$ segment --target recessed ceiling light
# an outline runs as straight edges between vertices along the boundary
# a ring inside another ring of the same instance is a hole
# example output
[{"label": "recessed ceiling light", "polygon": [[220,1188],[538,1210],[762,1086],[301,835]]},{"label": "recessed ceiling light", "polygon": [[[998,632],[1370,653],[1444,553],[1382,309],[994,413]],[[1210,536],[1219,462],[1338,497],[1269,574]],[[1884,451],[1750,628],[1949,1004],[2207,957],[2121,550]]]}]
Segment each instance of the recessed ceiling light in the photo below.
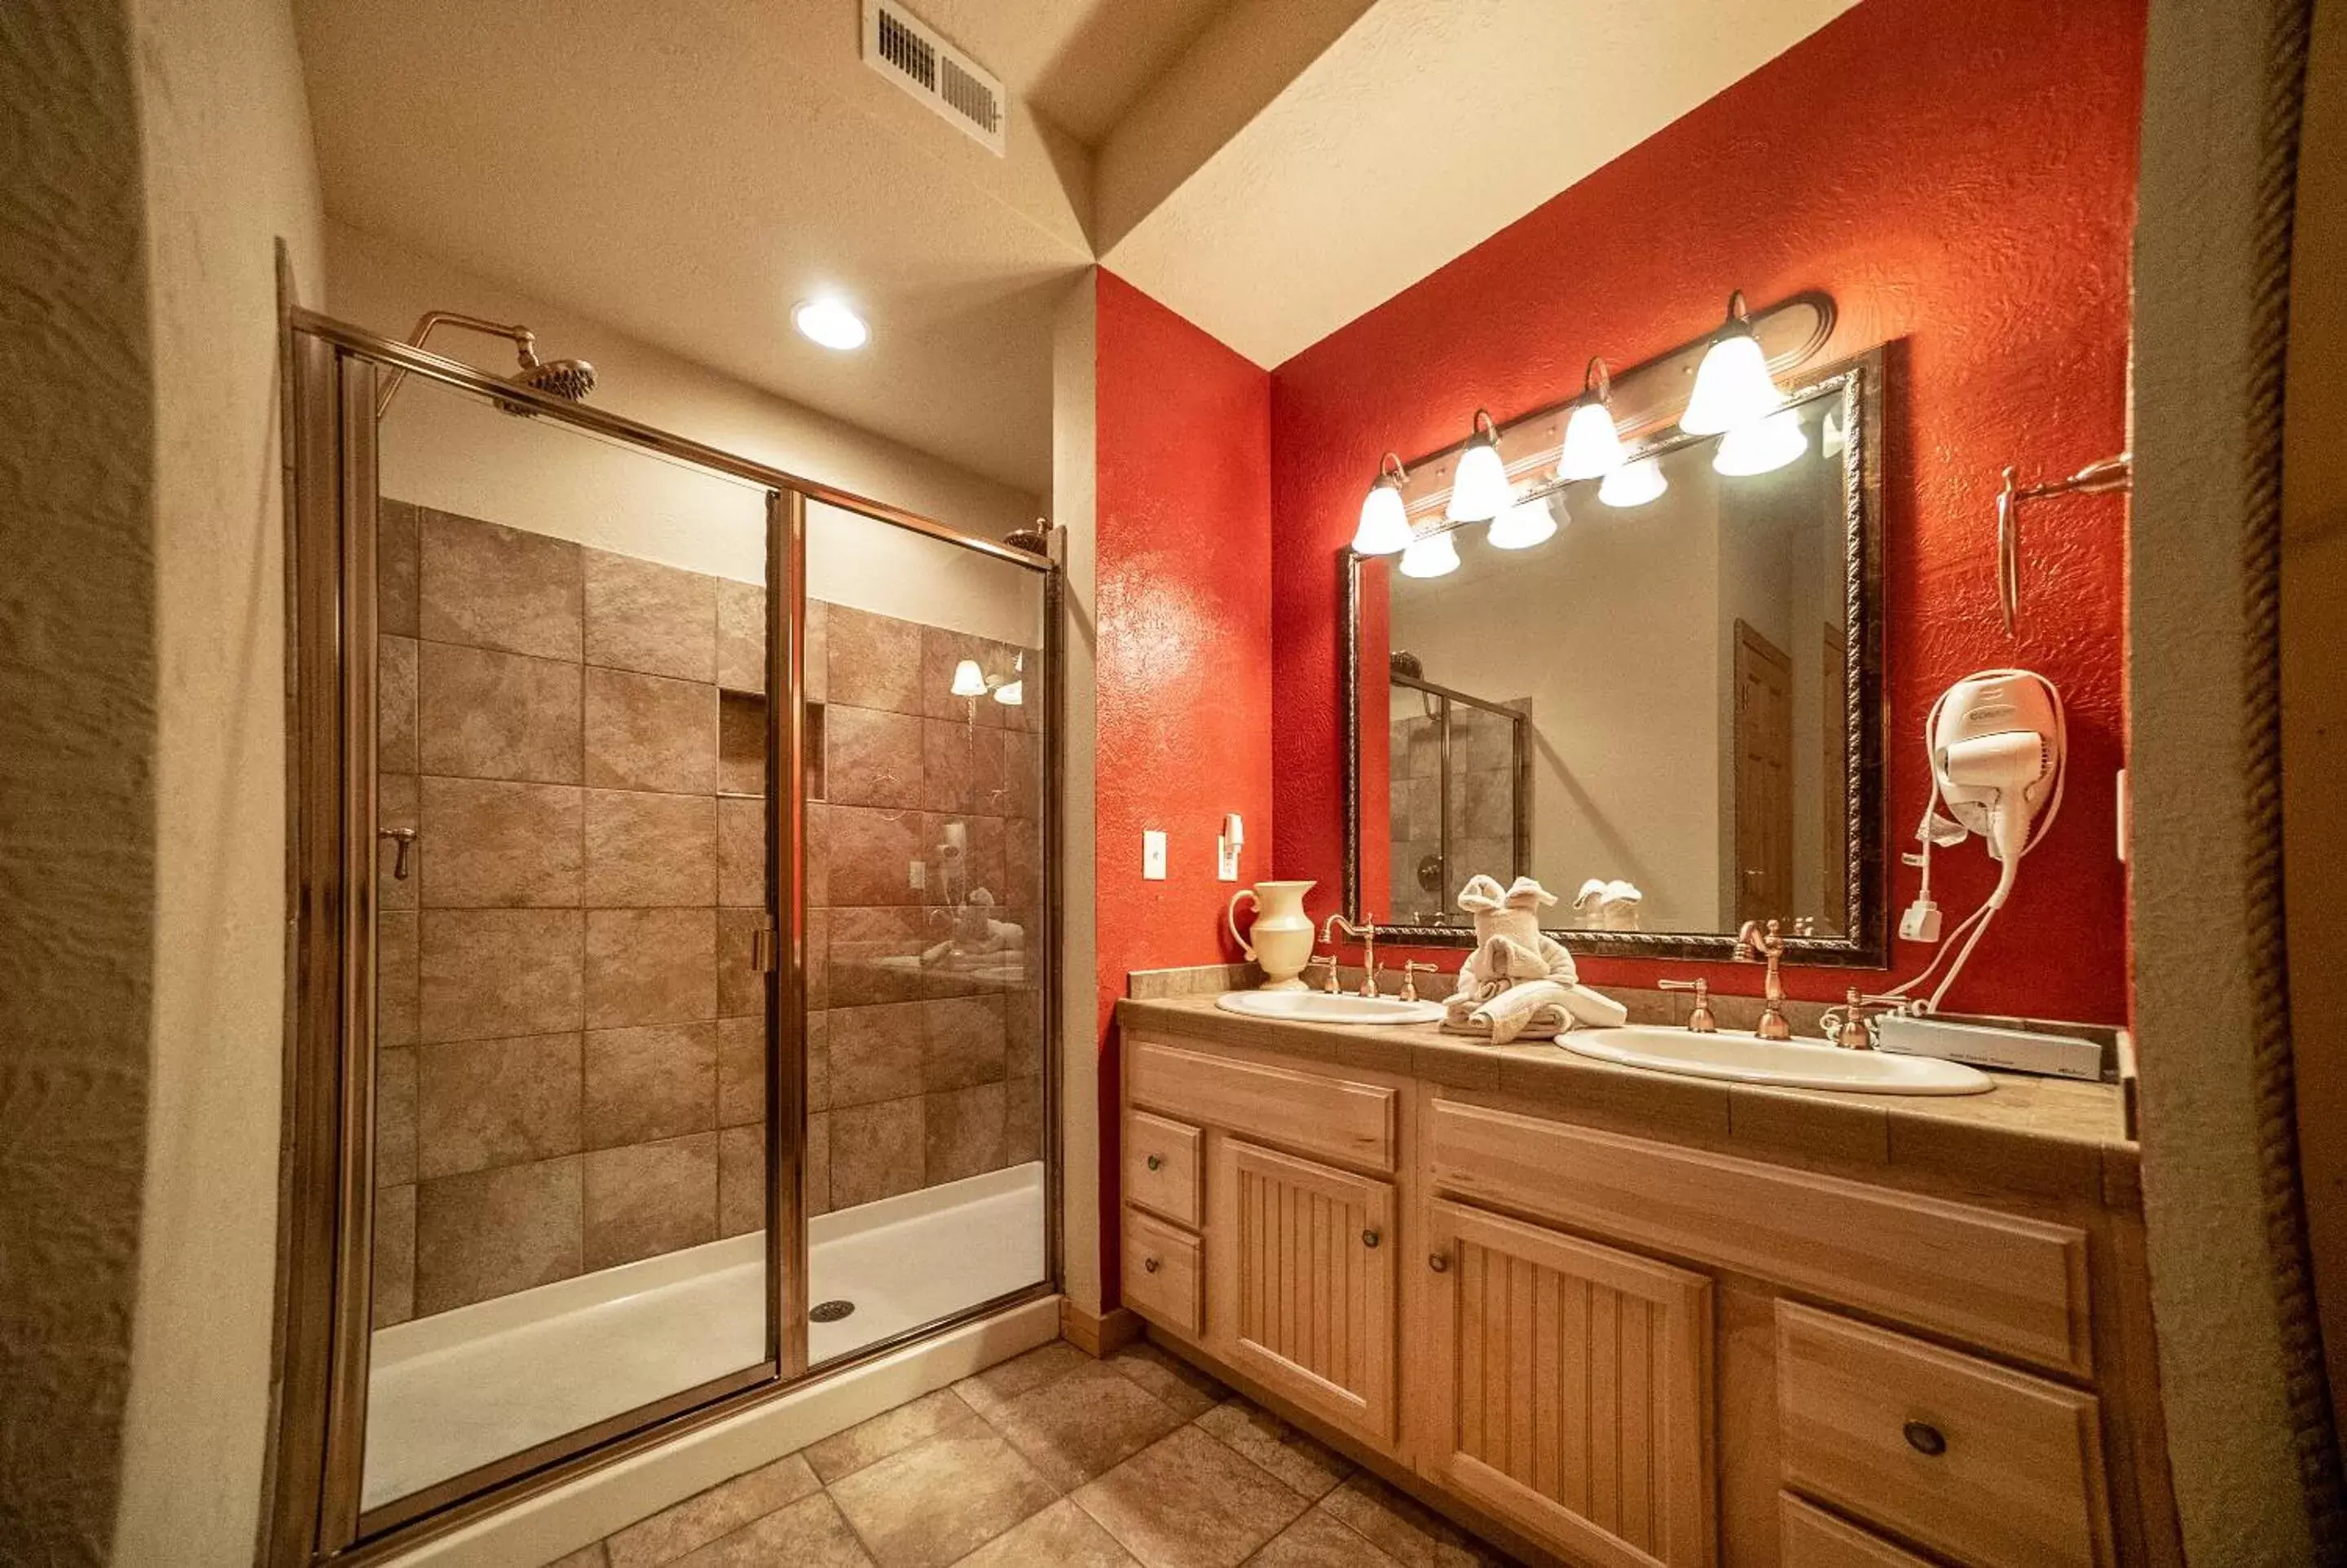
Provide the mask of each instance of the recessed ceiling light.
[{"label": "recessed ceiling light", "polygon": [[869,332],[865,320],[845,302],[833,297],[801,302],[793,311],[794,323],[802,334],[821,346],[844,351],[859,348],[868,341]]}]

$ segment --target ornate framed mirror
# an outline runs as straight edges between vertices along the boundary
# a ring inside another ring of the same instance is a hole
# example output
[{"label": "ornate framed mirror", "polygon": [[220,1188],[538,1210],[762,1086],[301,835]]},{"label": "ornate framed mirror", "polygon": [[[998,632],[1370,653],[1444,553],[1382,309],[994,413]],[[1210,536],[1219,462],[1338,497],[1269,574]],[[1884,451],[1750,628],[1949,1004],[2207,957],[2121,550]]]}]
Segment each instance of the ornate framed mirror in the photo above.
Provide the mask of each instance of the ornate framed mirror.
[{"label": "ornate framed mirror", "polygon": [[[1789,392],[1768,451],[1668,427],[1629,446],[1627,466],[1604,480],[1536,483],[1516,508],[1543,507],[1507,528],[1414,521],[1419,540],[1448,531],[1453,549],[1343,559],[1347,789],[1345,904],[1401,942],[1470,946],[1456,894],[1471,876],[1533,876],[1560,898],[1543,922],[1581,953],[1694,959],[1727,958],[1745,919],[1781,919],[1792,963],[1878,966],[1885,959],[1881,462],[1885,354],[1879,349],[1810,375]],[[1501,549],[1493,537],[1538,541]]]}]

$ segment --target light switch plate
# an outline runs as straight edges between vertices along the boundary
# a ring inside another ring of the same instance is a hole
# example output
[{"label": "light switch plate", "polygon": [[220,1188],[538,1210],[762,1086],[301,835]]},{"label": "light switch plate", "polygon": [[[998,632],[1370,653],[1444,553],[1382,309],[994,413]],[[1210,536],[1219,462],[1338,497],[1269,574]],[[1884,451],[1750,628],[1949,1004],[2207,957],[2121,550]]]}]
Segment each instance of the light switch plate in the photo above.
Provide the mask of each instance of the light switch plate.
[{"label": "light switch plate", "polygon": [[1233,843],[1227,835],[1221,835],[1217,841],[1217,879],[1233,883],[1238,879],[1241,845]]},{"label": "light switch plate", "polygon": [[1162,830],[1143,830],[1143,876],[1150,880],[1164,880],[1167,875],[1167,835]]}]

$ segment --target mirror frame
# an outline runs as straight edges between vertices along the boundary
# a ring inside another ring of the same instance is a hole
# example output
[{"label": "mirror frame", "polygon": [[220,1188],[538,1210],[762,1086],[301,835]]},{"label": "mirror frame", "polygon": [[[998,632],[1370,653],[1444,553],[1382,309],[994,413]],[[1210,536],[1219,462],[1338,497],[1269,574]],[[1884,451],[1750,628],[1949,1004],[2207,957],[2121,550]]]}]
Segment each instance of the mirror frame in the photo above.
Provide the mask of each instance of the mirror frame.
[{"label": "mirror frame", "polygon": [[[1849,926],[1841,937],[1785,936],[1785,962],[1802,965],[1880,968],[1888,952],[1887,873],[1884,856],[1887,791],[1883,757],[1889,710],[1883,671],[1883,563],[1882,460],[1886,349],[1879,346],[1821,370],[1788,392],[1788,403],[1838,396],[1847,433],[1843,468],[1846,640],[1845,866]],[[1341,671],[1345,757],[1343,905],[1350,919],[1364,920],[1361,867],[1361,562],[1348,545],[1338,552],[1343,585]],[[1553,927],[1545,930],[1581,955],[1708,961],[1733,960],[1737,938],[1728,933],[1602,931]],[[1408,946],[1471,948],[1472,931],[1454,926],[1378,925],[1380,938]],[[1673,426],[1628,446],[1630,460],[1665,455],[1715,437],[1687,436]],[[1529,500],[1566,487],[1553,481],[1528,492]]]}]

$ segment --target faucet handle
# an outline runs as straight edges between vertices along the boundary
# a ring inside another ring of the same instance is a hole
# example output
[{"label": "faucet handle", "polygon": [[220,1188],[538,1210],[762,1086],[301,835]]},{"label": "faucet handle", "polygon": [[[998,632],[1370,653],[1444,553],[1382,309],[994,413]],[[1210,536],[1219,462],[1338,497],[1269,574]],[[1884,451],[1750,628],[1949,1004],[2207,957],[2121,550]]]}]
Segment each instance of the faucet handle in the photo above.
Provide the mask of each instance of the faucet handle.
[{"label": "faucet handle", "polygon": [[1332,945],[1327,950],[1315,953],[1311,961],[1324,967],[1322,989],[1325,993],[1332,995],[1338,994],[1341,989],[1338,970],[1338,958]]},{"label": "faucet handle", "polygon": [[1405,960],[1401,968],[1403,978],[1399,992],[1399,1000],[1413,1001],[1419,999],[1414,976],[1419,973],[1435,974],[1440,972],[1440,966],[1434,963]]},{"label": "faucet handle", "polygon": [[1708,1002],[1708,982],[1703,978],[1683,980],[1665,979],[1656,980],[1657,989],[1675,991],[1691,991],[1694,995],[1694,1001],[1686,1026],[1690,1032],[1704,1033],[1717,1032],[1717,1020]]}]

